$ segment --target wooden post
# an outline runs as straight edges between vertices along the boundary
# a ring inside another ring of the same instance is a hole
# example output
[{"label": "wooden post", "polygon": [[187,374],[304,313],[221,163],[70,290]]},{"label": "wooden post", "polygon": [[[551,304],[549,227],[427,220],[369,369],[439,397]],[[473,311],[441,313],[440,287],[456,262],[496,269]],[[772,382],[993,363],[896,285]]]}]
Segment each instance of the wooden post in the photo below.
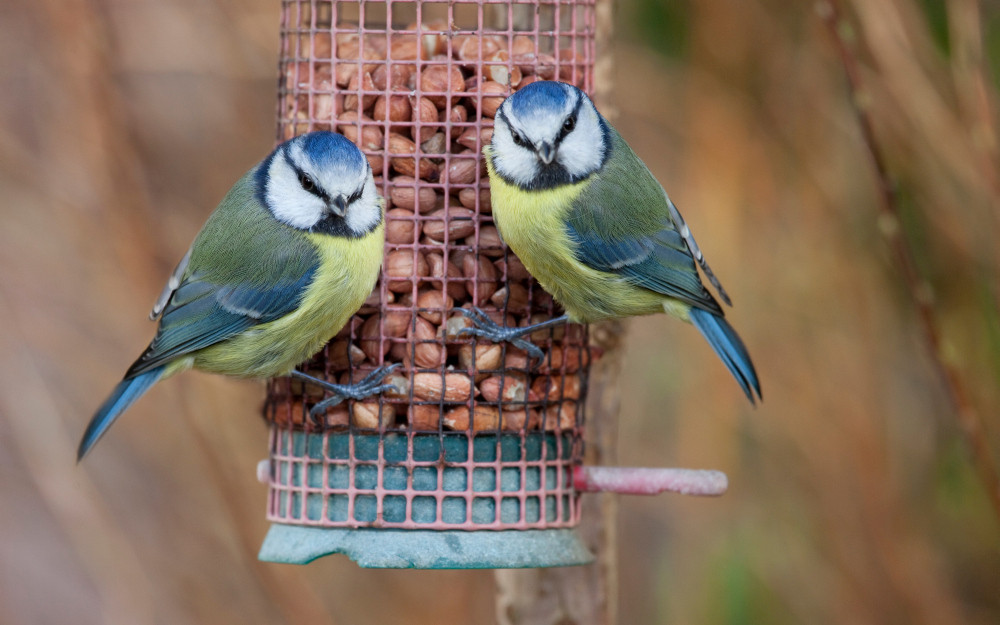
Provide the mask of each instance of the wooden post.
[{"label": "wooden post", "polygon": [[[617,569],[617,502],[613,494],[584,494],[582,519],[578,530],[586,545],[596,556],[596,562],[585,566],[543,569],[499,570],[495,573],[497,587],[496,608],[498,625],[614,625],[617,621],[618,574]],[[621,344],[624,334],[622,322],[609,322],[591,327],[592,344],[604,350],[603,356],[592,366],[588,391],[585,462],[589,465],[616,465],[617,429],[620,401],[618,382],[622,364]]]}]

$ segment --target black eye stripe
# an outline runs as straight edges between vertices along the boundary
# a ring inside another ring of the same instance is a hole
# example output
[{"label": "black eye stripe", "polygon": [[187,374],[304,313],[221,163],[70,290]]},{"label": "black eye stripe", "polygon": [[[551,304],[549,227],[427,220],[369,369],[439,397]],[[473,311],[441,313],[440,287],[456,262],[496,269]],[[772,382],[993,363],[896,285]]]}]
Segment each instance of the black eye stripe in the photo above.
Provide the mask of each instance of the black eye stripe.
[{"label": "black eye stripe", "polygon": [[300,185],[306,191],[324,200],[329,200],[328,194],[317,185],[315,180],[304,171],[293,163],[288,158],[288,164],[292,167],[296,174]]},{"label": "black eye stripe", "polygon": [[556,139],[556,143],[560,142],[567,134],[575,129],[578,115],[576,110],[568,116],[564,122]]},{"label": "black eye stripe", "polygon": [[524,138],[513,126],[502,108],[497,113],[497,121],[501,120],[506,123],[512,139],[516,145],[530,149],[531,147]]},{"label": "black eye stripe", "polygon": [[[582,101],[578,101],[574,109],[564,121],[558,133],[554,139],[554,144],[557,145],[564,139],[566,135],[574,130],[577,124],[581,107]],[[514,128],[501,110],[498,115],[498,118],[503,117],[506,122],[513,141],[516,145],[529,149],[534,149],[519,131]]]},{"label": "black eye stripe", "polygon": [[578,98],[572,112],[569,115],[564,122],[556,139],[557,144],[570,132],[575,129],[583,104],[583,98]]}]

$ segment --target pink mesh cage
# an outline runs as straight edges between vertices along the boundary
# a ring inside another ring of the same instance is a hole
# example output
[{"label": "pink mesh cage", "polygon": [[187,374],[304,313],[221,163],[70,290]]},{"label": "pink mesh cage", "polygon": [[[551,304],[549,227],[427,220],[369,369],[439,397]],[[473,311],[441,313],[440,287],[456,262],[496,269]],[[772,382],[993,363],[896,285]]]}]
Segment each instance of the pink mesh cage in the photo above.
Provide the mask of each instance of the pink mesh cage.
[{"label": "pink mesh cage", "polygon": [[328,410],[321,424],[313,424],[308,410],[323,397],[322,390],[285,378],[270,380],[264,417],[271,423],[267,518],[272,522],[327,528],[472,529],[550,529],[576,526],[581,508],[573,470],[582,462],[585,393],[591,354],[586,327],[572,324],[538,332],[530,339],[547,354],[533,369],[523,350],[456,334],[471,323],[453,308],[476,306],[507,326],[522,326],[559,315],[554,303],[501,241],[492,217],[482,147],[490,141],[495,111],[505,96],[537,79],[558,79],[593,92],[595,0],[508,2],[457,0],[446,2],[283,1],[277,126],[280,141],[313,130],[335,130],[356,143],[366,153],[387,208],[385,259],[377,288],[343,330],[301,370],[338,383],[356,382],[380,364],[403,363],[388,380],[396,390],[364,401],[348,401]]}]

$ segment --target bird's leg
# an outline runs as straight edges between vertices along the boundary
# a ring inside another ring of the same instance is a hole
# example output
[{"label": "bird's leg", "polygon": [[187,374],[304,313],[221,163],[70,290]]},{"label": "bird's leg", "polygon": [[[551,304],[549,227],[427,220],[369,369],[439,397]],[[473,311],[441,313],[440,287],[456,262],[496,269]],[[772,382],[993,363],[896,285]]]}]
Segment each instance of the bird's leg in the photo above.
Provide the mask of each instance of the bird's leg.
[{"label": "bird's leg", "polygon": [[331,383],[295,370],[291,371],[290,376],[315,384],[331,392],[333,396],[318,402],[310,411],[310,415],[316,424],[319,425],[321,417],[327,409],[340,403],[345,399],[351,399],[360,400],[368,397],[395,388],[390,384],[382,384],[382,380],[401,365],[398,363],[377,368],[356,384],[344,385]]},{"label": "bird's leg", "polygon": [[524,337],[538,330],[568,322],[570,318],[567,314],[542,322],[524,327],[511,328],[502,326],[496,323],[483,311],[475,308],[467,309],[459,309],[462,314],[472,321],[475,327],[461,329],[458,333],[478,336],[489,339],[495,342],[507,342],[526,351],[530,357],[536,358],[540,361],[544,359],[544,352]]}]

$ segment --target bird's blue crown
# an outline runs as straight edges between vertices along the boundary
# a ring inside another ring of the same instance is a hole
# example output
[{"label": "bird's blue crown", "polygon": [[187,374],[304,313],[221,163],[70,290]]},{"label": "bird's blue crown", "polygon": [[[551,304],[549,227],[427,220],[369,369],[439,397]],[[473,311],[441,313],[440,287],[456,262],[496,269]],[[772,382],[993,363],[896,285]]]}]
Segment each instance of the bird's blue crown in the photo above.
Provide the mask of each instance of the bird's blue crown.
[{"label": "bird's blue crown", "polygon": [[339,166],[345,169],[364,170],[366,161],[364,155],[357,147],[342,135],[327,131],[314,131],[291,140],[291,142],[299,142],[304,152],[317,167],[323,169]]},{"label": "bird's blue crown", "polygon": [[543,111],[562,110],[567,107],[567,102],[574,91],[579,91],[574,87],[568,84],[552,81],[537,81],[522,88],[510,96],[510,104],[518,116],[522,117]]}]

